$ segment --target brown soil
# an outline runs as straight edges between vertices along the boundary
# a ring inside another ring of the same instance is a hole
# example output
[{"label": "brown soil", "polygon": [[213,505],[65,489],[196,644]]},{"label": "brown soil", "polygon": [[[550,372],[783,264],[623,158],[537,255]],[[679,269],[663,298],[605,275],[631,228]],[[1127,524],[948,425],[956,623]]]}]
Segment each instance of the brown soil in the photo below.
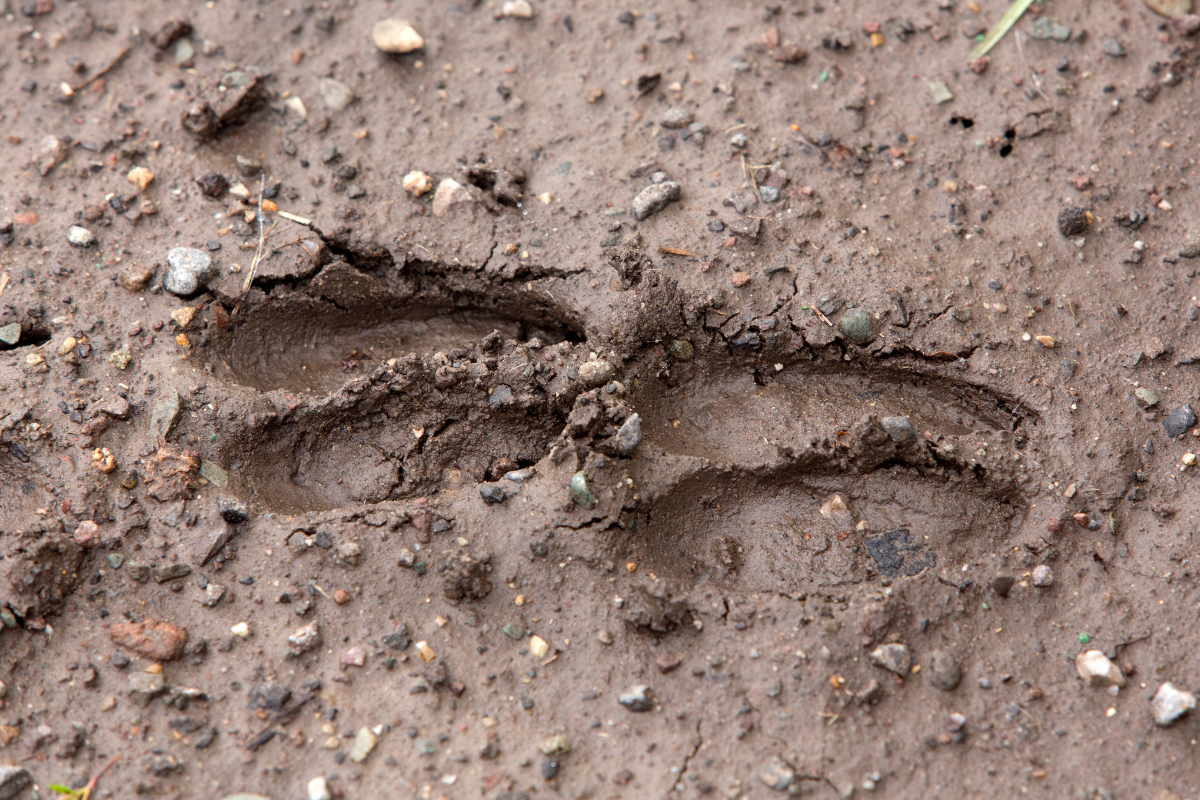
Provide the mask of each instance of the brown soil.
[{"label": "brown soil", "polygon": [[[1170,439],[1163,418],[1183,404],[1199,409],[1196,39],[1135,1],[1037,3],[974,71],[966,55],[1007,3],[724,3],[672,0],[634,10],[609,2],[535,1],[533,19],[500,18],[501,3],[141,4],[15,0],[0,32],[0,327],[19,323],[19,340],[0,345],[0,760],[27,768],[44,798],[51,783],[80,787],[117,757],[93,796],[304,798],[322,776],[334,797],[661,798],[802,796],[1171,798],[1198,796],[1200,716],[1157,727],[1148,702],[1164,681],[1197,690],[1194,429]],[[168,249],[206,250],[219,274],[186,300],[163,291]],[[387,57],[370,44],[373,23],[406,16],[426,38],[423,52]],[[1088,648],[1107,653],[1129,676],[1119,693],[1083,684],[1073,660]],[[448,210],[401,188],[414,169],[462,184]],[[661,171],[682,197],[639,222],[631,209]],[[869,654],[885,643],[906,644],[913,662],[902,677],[877,666]],[[1070,27],[1070,42],[1030,38],[1040,16]],[[342,109],[324,102],[332,77],[356,96]],[[648,685],[641,713],[617,697]],[[0,797],[31,796],[0,772]],[[143,191],[125,177],[138,166],[155,174]],[[91,231],[90,247],[67,242],[73,224]],[[945,81],[954,98],[937,105],[932,81]],[[1053,569],[1053,586],[1033,585],[1038,565]],[[662,127],[684,108],[697,125]]]}]

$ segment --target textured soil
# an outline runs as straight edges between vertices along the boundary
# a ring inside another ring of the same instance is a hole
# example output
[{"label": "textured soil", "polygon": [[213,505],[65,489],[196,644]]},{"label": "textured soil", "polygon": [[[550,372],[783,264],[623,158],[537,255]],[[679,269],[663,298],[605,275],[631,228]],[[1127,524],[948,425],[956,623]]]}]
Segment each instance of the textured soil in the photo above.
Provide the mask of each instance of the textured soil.
[{"label": "textured soil", "polygon": [[[0,331],[17,322],[20,338],[0,346],[0,760],[26,768],[45,798],[52,783],[80,787],[114,760],[92,797],[267,798],[341,797],[662,798],[803,796],[1171,798],[1200,796],[1200,715],[1157,726],[1148,703],[1163,682],[1197,691],[1195,430],[1163,424],[1199,406],[1196,38],[1133,0],[1037,3],[988,56],[968,69],[968,52],[1008,5],[1000,0],[761,4],[666,0],[650,6],[535,0],[533,18],[501,17],[501,3],[151,3],[0,0]],[[187,299],[164,291],[168,249],[205,250],[219,274]],[[426,38],[423,51],[387,56],[371,45],[373,24],[403,16]],[[1121,691],[1084,684],[1075,655],[1097,649],[1128,675]],[[459,185],[447,207],[401,188],[415,170]],[[679,183],[680,198],[642,219],[634,196],[663,180]],[[904,644],[912,661],[894,674],[870,657],[883,644]],[[1068,42],[1030,37],[1044,18],[1071,28]],[[10,770],[0,797],[32,797]],[[140,166],[155,176],[142,190],[126,176]],[[1032,570],[1045,564],[1054,583],[1036,587]]]}]

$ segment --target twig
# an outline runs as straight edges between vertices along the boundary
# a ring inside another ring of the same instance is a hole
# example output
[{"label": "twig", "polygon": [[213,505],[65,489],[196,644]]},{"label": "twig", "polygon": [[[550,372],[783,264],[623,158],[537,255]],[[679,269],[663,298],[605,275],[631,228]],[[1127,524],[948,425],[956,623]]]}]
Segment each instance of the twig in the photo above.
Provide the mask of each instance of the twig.
[{"label": "twig", "polygon": [[833,323],[818,309],[815,306],[811,308],[815,314],[830,327],[833,327]]},{"label": "twig", "polygon": [[658,250],[659,254],[668,254],[689,257],[695,257],[696,254],[681,248],[679,248],[668,246],[659,246]]},{"label": "twig", "polygon": [[265,188],[265,173],[260,176],[260,189],[258,203],[258,222],[260,235],[258,247],[252,262],[243,286],[243,294],[245,294],[249,289],[259,263],[265,242],[265,233],[262,214],[262,208],[263,192]]},{"label": "twig", "polygon": [[9,275],[7,272],[0,276],[0,296],[2,296],[9,282]]},{"label": "twig", "polygon": [[83,83],[71,88],[76,93],[85,89],[117,67],[132,50],[133,46],[128,46],[121,50],[118,54],[110,63],[94,75],[87,79]]}]

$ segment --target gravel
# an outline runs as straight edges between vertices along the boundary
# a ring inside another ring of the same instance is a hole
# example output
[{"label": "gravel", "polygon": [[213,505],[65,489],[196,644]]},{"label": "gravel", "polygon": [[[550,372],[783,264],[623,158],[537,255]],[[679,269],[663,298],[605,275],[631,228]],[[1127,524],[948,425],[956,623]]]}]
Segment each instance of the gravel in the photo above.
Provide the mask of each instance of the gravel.
[{"label": "gravel", "polygon": [[663,210],[667,205],[680,199],[681,195],[681,186],[676,182],[671,180],[645,187],[633,200],[631,204],[631,216],[638,221],[642,221]]},{"label": "gravel", "polygon": [[1172,683],[1166,682],[1161,685],[1151,702],[1151,709],[1156,724],[1163,727],[1168,726],[1196,707],[1197,701],[1196,695],[1190,692],[1176,688]]},{"label": "gravel", "polygon": [[959,686],[962,676],[961,668],[956,658],[950,652],[943,650],[934,650],[930,654],[927,666],[930,674],[930,683],[939,690],[948,692],[953,690]]},{"label": "gravel", "polygon": [[172,294],[183,297],[193,295],[205,284],[214,277],[215,273],[210,255],[199,249],[178,247],[170,249],[167,254],[168,268],[163,278],[163,288]]},{"label": "gravel", "polygon": [[1184,434],[1196,424],[1196,417],[1189,405],[1180,405],[1163,418],[1163,425],[1168,437],[1175,438]]},{"label": "gravel", "polygon": [[903,644],[893,643],[880,646],[870,653],[870,657],[873,663],[900,676],[907,676],[911,668],[911,656],[907,647]]},{"label": "gravel", "polygon": [[375,45],[379,50],[386,53],[401,54],[412,52],[423,48],[425,43],[423,38],[408,20],[393,18],[388,18],[379,21],[372,28],[372,38]]},{"label": "gravel", "polygon": [[648,685],[637,685],[618,695],[618,702],[629,711],[639,713],[651,711],[654,707],[653,695]]}]

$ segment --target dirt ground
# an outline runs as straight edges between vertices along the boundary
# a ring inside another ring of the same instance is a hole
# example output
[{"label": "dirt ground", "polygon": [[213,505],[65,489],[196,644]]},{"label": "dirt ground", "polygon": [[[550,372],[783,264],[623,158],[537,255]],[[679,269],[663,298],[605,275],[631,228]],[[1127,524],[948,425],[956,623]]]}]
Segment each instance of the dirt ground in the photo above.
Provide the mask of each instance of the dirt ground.
[{"label": "dirt ground", "polygon": [[[1008,5],[1000,0],[713,2],[356,2],[0,0],[0,430],[0,800],[81,788],[102,771],[93,798],[766,798],[774,796],[1198,798],[1200,713],[1155,723],[1160,685],[1198,690],[1196,549],[1200,335],[1196,18],[1165,19],[1134,0],[1050,0],[1033,6],[984,61],[967,62],[971,48]],[[411,20],[425,46],[406,55],[380,52],[371,31],[385,17]],[[1097,665],[1102,675],[1085,683],[1076,664],[1086,650]]]}]

